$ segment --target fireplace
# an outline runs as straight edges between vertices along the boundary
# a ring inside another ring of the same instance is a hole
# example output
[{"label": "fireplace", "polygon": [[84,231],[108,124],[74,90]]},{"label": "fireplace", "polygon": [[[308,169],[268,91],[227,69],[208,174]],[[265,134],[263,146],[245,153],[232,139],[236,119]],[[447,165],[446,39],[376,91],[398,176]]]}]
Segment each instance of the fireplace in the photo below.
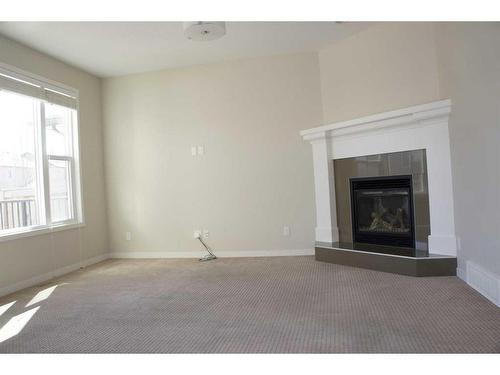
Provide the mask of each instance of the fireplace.
[{"label": "fireplace", "polygon": [[361,178],[350,178],[351,196],[351,210],[353,241],[357,243],[365,243],[399,247],[415,248],[415,230],[413,208],[412,175],[407,175],[397,176]]},{"label": "fireplace", "polygon": [[[452,103],[448,100],[434,102],[316,127],[301,131],[301,136],[311,144],[314,178],[316,216],[315,239],[317,243],[354,243],[350,178],[356,178],[411,175],[413,182],[411,199],[413,204],[407,208],[414,213],[407,215],[413,220],[412,229],[416,249],[426,251],[430,254],[457,256],[457,240],[455,233],[452,181],[448,123]],[[415,154],[415,156],[401,158],[401,162],[394,163],[391,154],[408,153]],[[406,246],[411,246],[411,236],[404,234]],[[363,247],[373,247],[374,245],[365,243]]]}]

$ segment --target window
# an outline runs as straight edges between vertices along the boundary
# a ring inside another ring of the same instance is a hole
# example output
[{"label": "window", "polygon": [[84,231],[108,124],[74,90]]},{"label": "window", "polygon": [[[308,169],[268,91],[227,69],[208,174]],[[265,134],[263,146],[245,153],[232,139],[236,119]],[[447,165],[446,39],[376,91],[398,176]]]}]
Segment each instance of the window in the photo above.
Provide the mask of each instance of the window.
[{"label": "window", "polygon": [[0,238],[16,234],[48,229],[81,223],[82,219],[80,200],[79,171],[78,166],[77,92],[23,72],[0,65]]}]

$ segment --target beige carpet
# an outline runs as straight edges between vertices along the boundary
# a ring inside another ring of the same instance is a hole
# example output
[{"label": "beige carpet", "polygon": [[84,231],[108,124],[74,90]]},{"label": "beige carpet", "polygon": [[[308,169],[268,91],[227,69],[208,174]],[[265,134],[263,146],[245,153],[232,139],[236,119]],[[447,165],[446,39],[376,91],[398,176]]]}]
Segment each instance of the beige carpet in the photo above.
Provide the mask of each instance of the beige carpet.
[{"label": "beige carpet", "polygon": [[[15,301],[0,317],[0,352],[98,352],[207,353],[211,352],[240,353],[262,352],[266,353],[405,352],[500,352],[500,310],[456,277],[415,278],[317,262],[311,257],[278,257],[274,258],[227,258],[205,263],[194,260],[111,260],[71,274],[40,287],[28,289],[0,299],[0,307]],[[26,324],[16,335],[16,322]],[[25,307],[38,292],[42,292],[30,306]],[[58,285],[49,296],[47,288]]]}]

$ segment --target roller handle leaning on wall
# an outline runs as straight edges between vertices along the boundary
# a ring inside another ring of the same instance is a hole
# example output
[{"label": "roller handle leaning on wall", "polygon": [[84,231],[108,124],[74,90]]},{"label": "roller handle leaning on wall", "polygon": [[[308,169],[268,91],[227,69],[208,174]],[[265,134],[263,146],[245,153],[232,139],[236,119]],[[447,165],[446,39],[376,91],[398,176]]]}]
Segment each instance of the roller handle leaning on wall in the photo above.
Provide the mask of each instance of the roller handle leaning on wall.
[{"label": "roller handle leaning on wall", "polygon": [[208,245],[207,246],[201,237],[202,236],[197,236],[197,238],[205,248],[209,254],[208,254],[198,260],[201,261],[205,261],[214,260],[218,258],[212,253],[212,252]]}]

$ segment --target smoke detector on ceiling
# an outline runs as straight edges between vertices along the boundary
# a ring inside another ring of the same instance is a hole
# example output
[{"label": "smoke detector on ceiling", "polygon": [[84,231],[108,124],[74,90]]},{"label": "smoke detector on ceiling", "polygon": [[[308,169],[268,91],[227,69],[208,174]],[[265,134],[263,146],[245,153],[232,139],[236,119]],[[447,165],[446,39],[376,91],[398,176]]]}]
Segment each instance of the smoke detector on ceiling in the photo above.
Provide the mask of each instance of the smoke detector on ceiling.
[{"label": "smoke detector on ceiling", "polygon": [[184,30],[184,34],[188,39],[196,41],[209,41],[221,38],[226,34],[225,22],[209,22],[198,21],[194,22],[184,22],[183,25]]}]

